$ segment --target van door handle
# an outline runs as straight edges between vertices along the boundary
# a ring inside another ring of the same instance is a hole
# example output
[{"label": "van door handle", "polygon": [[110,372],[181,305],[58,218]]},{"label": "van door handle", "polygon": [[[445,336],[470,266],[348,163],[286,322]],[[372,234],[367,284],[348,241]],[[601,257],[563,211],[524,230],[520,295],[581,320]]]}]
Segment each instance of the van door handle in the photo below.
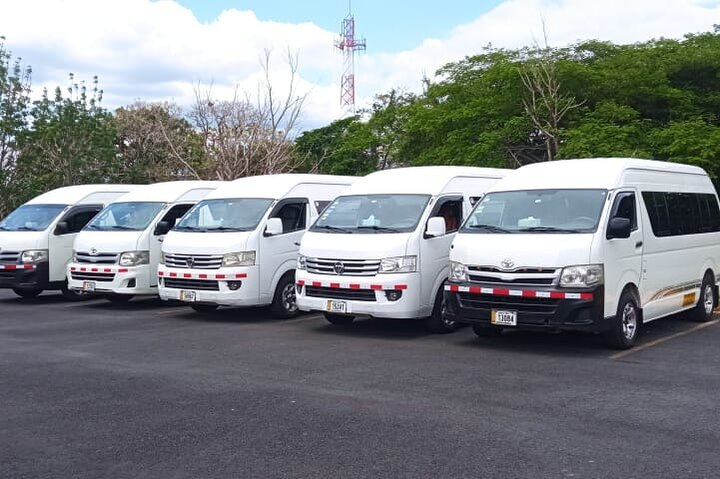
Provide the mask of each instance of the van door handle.
[{"label": "van door handle", "polygon": [[643,246],[643,242],[641,241],[639,241],[635,243],[635,247],[638,248],[642,247]]}]

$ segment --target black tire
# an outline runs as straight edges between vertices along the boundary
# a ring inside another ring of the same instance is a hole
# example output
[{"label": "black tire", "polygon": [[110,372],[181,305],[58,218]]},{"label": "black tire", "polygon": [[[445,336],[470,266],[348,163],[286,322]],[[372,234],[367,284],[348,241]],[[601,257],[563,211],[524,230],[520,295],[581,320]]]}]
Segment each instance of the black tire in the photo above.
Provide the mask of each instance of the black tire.
[{"label": "black tire", "polygon": [[347,325],[352,323],[354,321],[355,317],[351,315],[346,315],[330,313],[325,312],[324,315],[326,320],[330,323],[337,326]]},{"label": "black tire", "polygon": [[40,295],[43,291],[42,289],[26,288],[13,288],[14,293],[20,297],[24,299],[30,299],[35,298]]},{"label": "black tire", "polygon": [[436,334],[446,334],[458,330],[462,325],[456,321],[449,321],[445,319],[444,294],[444,290],[442,287],[436,296],[436,297],[431,315],[425,319],[425,327],[427,331]]},{"label": "black tire", "polygon": [[619,301],[615,318],[612,319],[611,329],[605,333],[605,339],[608,346],[614,349],[619,349],[623,350],[632,348],[636,344],[642,325],[642,316],[641,311],[638,305],[638,300],[636,294],[629,290],[625,290],[621,296]]},{"label": "black tire", "polygon": [[707,322],[713,320],[713,311],[717,305],[718,299],[716,296],[716,291],[712,274],[708,272],[703,279],[700,290],[700,296],[697,305],[690,312],[690,317],[693,321],[700,322]]},{"label": "black tire", "polygon": [[82,301],[87,300],[90,296],[90,294],[86,292],[74,290],[69,289],[66,282],[61,289],[61,293],[64,299],[71,301]]},{"label": "black tire", "polygon": [[133,295],[126,295],[113,294],[105,296],[107,297],[105,298],[114,305],[120,305],[127,304],[133,297]]},{"label": "black tire", "polygon": [[489,326],[478,325],[474,324],[476,325],[472,325],[472,329],[476,336],[480,338],[493,337],[500,336],[502,332],[502,328]]},{"label": "black tire", "polygon": [[215,312],[218,308],[219,306],[215,304],[194,304],[190,307],[196,312],[202,314],[209,314]]},{"label": "black tire", "polygon": [[296,316],[300,313],[297,307],[294,275],[294,271],[292,274],[287,274],[281,278],[277,285],[270,309],[273,316],[280,319],[288,319]]}]

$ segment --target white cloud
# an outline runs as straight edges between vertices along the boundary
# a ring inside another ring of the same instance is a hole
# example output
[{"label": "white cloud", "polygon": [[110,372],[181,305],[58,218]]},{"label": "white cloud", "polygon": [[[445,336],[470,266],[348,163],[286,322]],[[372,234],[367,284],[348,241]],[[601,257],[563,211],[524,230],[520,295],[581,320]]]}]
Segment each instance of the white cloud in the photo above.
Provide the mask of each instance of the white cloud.
[{"label": "white cloud", "polygon": [[[33,79],[37,92],[43,86],[66,85],[68,71],[89,82],[96,73],[105,92],[105,104],[112,108],[137,100],[173,100],[186,105],[192,103],[194,83],[212,84],[216,96],[231,96],[236,85],[253,92],[260,71],[259,62],[264,49],[273,49],[272,75],[281,91],[288,71],[284,56],[288,48],[298,53],[300,61],[299,91],[308,93],[303,123],[307,129],[325,124],[341,115],[339,84],[343,58],[331,47],[335,34],[310,23],[295,24],[261,21],[250,11],[227,10],[210,23],[199,22],[189,10],[169,0],[25,0],[21,2],[5,2],[0,20],[0,34],[6,36],[7,47],[34,67]],[[709,30],[720,17],[720,0],[507,0],[493,10],[466,24],[458,26],[443,38],[424,40],[416,49],[390,54],[376,54],[371,51],[358,57],[356,74],[359,102],[368,101],[373,95],[395,87],[418,90],[423,73],[431,75],[439,66],[477,52],[485,45],[516,47],[531,44],[542,36],[540,19],[545,18],[551,44],[562,45],[589,38],[625,42],[643,41],[655,37],[679,37],[688,32]]]}]

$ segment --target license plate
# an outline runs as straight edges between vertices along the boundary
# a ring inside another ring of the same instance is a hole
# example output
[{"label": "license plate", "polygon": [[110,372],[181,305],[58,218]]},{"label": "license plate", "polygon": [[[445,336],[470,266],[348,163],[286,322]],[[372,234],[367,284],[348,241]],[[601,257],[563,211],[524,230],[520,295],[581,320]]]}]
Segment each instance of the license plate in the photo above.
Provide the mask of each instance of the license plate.
[{"label": "license plate", "polygon": [[181,290],[179,296],[179,300],[181,301],[192,302],[196,301],[196,292],[194,291]]},{"label": "license plate", "polygon": [[491,319],[491,323],[496,325],[507,326],[517,326],[517,311],[512,311],[492,310]]},{"label": "license plate", "polygon": [[85,281],[82,286],[82,291],[91,292],[95,291],[95,286],[96,286],[95,282]]},{"label": "license plate", "polygon": [[328,300],[326,304],[326,311],[333,313],[348,313],[349,311],[347,302],[343,301]]}]

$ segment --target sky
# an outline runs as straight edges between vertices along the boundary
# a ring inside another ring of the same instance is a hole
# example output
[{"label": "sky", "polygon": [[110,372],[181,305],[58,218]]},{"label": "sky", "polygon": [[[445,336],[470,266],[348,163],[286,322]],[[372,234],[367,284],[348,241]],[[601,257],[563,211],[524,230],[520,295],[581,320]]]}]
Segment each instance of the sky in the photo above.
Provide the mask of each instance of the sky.
[{"label": "sky", "polygon": [[[286,93],[289,76],[286,58],[288,51],[298,58],[297,94],[307,94],[299,129],[308,129],[326,125],[346,113],[340,105],[341,54],[332,47],[342,20],[350,11],[347,0],[0,0],[0,36],[5,36],[5,47],[32,67],[33,95],[39,97],[44,87],[68,86],[68,72],[89,82],[98,74],[105,107],[112,109],[138,101],[173,101],[186,108],[193,104],[197,88],[217,99],[230,98],[238,92],[254,96],[261,76],[260,60],[265,50],[271,50],[270,76],[276,92]],[[394,88],[419,92],[423,75],[431,76],[444,64],[478,52],[486,45],[511,48],[529,45],[541,38],[543,18],[552,46],[562,46],[589,38],[623,43],[636,42],[660,37],[681,38],[684,33],[707,31],[720,21],[720,0],[353,0],[352,7],[358,35],[366,38],[368,50],[356,57],[357,108],[369,104],[374,96]]]}]

